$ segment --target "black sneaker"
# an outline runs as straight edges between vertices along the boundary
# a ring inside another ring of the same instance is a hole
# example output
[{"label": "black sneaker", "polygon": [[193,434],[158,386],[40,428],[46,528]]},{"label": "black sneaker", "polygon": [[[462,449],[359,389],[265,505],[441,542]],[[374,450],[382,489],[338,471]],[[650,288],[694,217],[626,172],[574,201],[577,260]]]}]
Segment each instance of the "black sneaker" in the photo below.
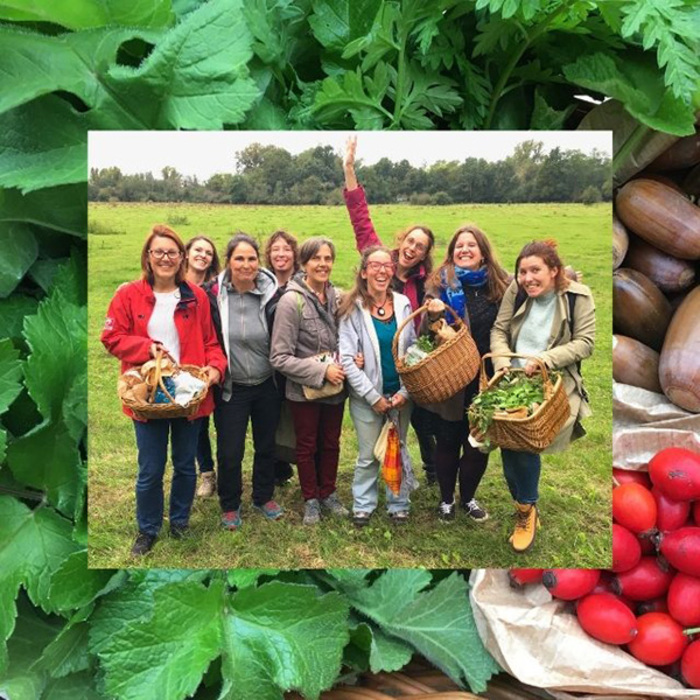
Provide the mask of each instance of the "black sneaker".
[{"label": "black sneaker", "polygon": [[170,524],[170,534],[173,539],[180,540],[186,537],[190,531],[188,525],[184,525]]},{"label": "black sneaker", "polygon": [[151,550],[158,536],[140,532],[133,545],[131,551],[131,556],[142,556],[146,554]]},{"label": "black sneaker", "polygon": [[482,522],[487,520],[490,517],[483,507],[474,498],[469,501],[461,504],[462,508],[466,511],[469,517],[476,522]]},{"label": "black sneaker", "polygon": [[440,520],[445,522],[455,520],[455,505],[454,501],[450,504],[443,502],[439,503],[438,510],[438,516]]}]

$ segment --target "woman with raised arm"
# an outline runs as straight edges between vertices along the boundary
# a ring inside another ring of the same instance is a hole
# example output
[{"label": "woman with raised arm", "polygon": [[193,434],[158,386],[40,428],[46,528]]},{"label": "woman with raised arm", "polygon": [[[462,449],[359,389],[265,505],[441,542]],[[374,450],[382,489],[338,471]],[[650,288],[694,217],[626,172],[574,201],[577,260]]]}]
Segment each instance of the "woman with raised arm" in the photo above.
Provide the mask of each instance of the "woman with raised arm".
[{"label": "woman with raised arm", "polygon": [[[465,224],[456,231],[449,244],[444,261],[431,277],[426,293],[430,298],[424,323],[436,320],[449,307],[467,323],[480,355],[490,351],[490,335],[509,277],[496,258],[486,234],[474,224]],[[466,388],[444,401],[427,407],[437,415],[436,472],[441,495],[437,514],[442,521],[450,521],[455,519],[455,491],[458,480],[461,505],[473,522],[481,522],[488,519],[488,514],[474,496],[488,464],[488,456],[469,444],[469,427],[466,412],[478,390],[478,376]],[[450,313],[445,319],[449,322],[452,318]]]},{"label": "woman with raised arm", "polygon": [[[166,352],[176,363],[205,366],[210,385],[218,384],[226,368],[226,361],[215,333],[207,297],[203,290],[185,280],[185,247],[177,233],[165,225],[154,225],[145,241],[141,253],[142,279],[119,286],[110,304],[101,340],[108,351],[121,360],[121,373],[144,364],[160,352]],[[152,549],[161,529],[164,509],[163,479],[170,442],[173,471],[169,508],[170,536],[179,540],[187,532],[196,483],[195,458],[201,418],[210,414],[215,403],[209,393],[195,415],[189,418],[138,420],[126,406],[123,411],[133,419],[138,451],[138,475],[136,485],[136,516],[139,532],[131,551],[132,556],[143,556]]]},{"label": "woman with raised arm", "polygon": [[[425,225],[412,225],[399,232],[396,238],[396,247],[390,251],[394,268],[391,280],[391,289],[409,298],[413,312],[424,303],[425,285],[433,267],[432,252],[435,244],[434,233]],[[383,245],[371,220],[364,189],[358,182],[355,171],[356,135],[347,139],[343,165],[345,178],[344,198],[354,232],[358,250],[361,254],[368,246]],[[435,428],[433,414],[419,406],[414,406],[411,416],[411,423],[417,436],[423,467],[428,483],[435,483],[434,451],[435,447]],[[416,331],[421,321],[418,317],[414,321]]]},{"label": "woman with raised arm", "polygon": [[[199,234],[185,243],[185,278],[188,283],[200,286],[214,278],[220,272],[220,262],[216,248],[212,240],[203,234]],[[198,497],[212,497],[216,492],[216,477],[209,433],[209,416],[207,415],[200,420],[200,430],[197,447],[197,461],[199,468],[200,482],[196,492]]]},{"label": "woman with raised arm", "polygon": [[[516,261],[516,276],[506,291],[491,333],[491,350],[495,355],[512,352],[536,357],[543,361],[548,369],[561,370],[570,408],[570,416],[546,453],[563,451],[571,442],[586,434],[579,421],[591,414],[580,371],[580,362],[592,354],[595,341],[595,307],[590,288],[567,277],[554,240],[531,242],[522,249]],[[539,521],[537,505],[541,465],[540,454],[501,449],[504,476],[516,506],[517,521],[510,542],[515,552],[524,552],[533,545]],[[539,370],[539,364],[531,360],[495,356],[493,363],[495,371],[504,370],[511,366],[524,366],[525,374],[532,375]]]}]

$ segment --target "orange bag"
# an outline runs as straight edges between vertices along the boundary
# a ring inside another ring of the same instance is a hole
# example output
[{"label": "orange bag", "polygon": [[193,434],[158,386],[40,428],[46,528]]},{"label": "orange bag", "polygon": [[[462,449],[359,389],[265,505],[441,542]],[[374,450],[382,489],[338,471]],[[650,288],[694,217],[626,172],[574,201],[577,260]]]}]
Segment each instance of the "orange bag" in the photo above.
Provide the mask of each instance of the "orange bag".
[{"label": "orange bag", "polygon": [[394,421],[390,419],[386,442],[386,450],[382,464],[382,475],[388,488],[398,497],[400,491],[402,480],[402,468],[400,440],[398,430]]}]

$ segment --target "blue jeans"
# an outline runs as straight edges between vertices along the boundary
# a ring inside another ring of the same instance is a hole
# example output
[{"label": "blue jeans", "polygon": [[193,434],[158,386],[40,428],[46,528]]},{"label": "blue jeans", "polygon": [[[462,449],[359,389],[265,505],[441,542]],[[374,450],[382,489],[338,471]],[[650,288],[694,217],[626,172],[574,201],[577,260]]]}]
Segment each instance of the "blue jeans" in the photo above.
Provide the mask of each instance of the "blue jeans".
[{"label": "blue jeans", "polygon": [[[351,416],[357,433],[358,447],[358,455],[355,467],[352,489],[353,497],[353,511],[358,512],[373,512],[378,506],[378,482],[381,466],[374,456],[373,450],[384,423],[384,416],[378,414],[362,399],[351,397],[349,403]],[[408,511],[410,499],[397,497],[386,487],[386,502],[389,513]],[[405,441],[410,417],[410,403],[400,412],[399,425],[401,441]]]},{"label": "blue jeans", "polygon": [[209,426],[210,420],[208,415],[199,419],[200,429],[197,444],[197,451],[196,455],[200,473],[209,472],[214,470],[214,464],[209,434]]},{"label": "blue jeans", "polygon": [[167,458],[169,437],[170,436],[173,471],[169,507],[169,524],[183,527],[187,525],[194,496],[196,480],[195,455],[200,424],[197,420],[189,421],[185,418],[177,419],[160,419],[143,422],[134,420],[138,454],[139,471],[136,486],[136,516],[140,532],[157,535],[162,525],[164,505],[163,480]]},{"label": "blue jeans", "polygon": [[507,449],[501,449],[504,476],[512,497],[518,502],[524,504],[536,503],[538,499],[538,487],[541,469],[541,458],[539,454],[515,451]]}]

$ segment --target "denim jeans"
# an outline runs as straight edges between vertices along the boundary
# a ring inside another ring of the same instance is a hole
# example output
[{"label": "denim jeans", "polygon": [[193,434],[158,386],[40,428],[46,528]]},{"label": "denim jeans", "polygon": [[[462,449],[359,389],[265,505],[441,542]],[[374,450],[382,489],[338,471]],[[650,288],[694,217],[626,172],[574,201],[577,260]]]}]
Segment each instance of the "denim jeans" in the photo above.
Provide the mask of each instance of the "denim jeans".
[{"label": "denim jeans", "polygon": [[[353,494],[353,511],[358,512],[373,512],[378,506],[378,482],[381,466],[374,456],[373,450],[384,423],[384,416],[378,414],[362,399],[351,397],[349,402],[351,415],[357,435],[358,447],[358,455],[355,467],[352,490]],[[389,513],[404,511],[408,510],[411,499],[396,497],[387,486],[386,491],[386,502]],[[410,419],[411,406],[409,402],[400,413],[399,428],[401,440],[405,441]]]},{"label": "denim jeans", "polygon": [[233,385],[233,393],[228,402],[218,399],[214,415],[217,434],[218,491],[222,512],[237,510],[240,506],[242,491],[242,463],[245,452],[246,433],[249,420],[252,424],[253,445],[254,449],[252,501],[260,507],[273,498],[274,488],[275,436],[280,413],[281,401],[273,380],[269,379],[258,385]]},{"label": "denim jeans", "polygon": [[170,436],[173,471],[169,505],[169,524],[183,527],[187,525],[194,496],[196,480],[195,453],[200,426],[198,420],[188,421],[185,417],[177,419],[160,419],[143,422],[134,420],[138,454],[139,471],[136,486],[136,516],[140,532],[157,535],[162,525],[164,506],[163,479],[167,460],[168,442]]},{"label": "denim jeans", "polygon": [[539,454],[501,449],[504,476],[512,497],[518,502],[524,504],[536,503],[538,499],[538,487],[541,469],[541,458]]},{"label": "denim jeans", "polygon": [[196,455],[200,473],[213,471],[214,467],[209,431],[210,417],[206,416],[197,420],[200,424],[200,430],[198,438]]}]

